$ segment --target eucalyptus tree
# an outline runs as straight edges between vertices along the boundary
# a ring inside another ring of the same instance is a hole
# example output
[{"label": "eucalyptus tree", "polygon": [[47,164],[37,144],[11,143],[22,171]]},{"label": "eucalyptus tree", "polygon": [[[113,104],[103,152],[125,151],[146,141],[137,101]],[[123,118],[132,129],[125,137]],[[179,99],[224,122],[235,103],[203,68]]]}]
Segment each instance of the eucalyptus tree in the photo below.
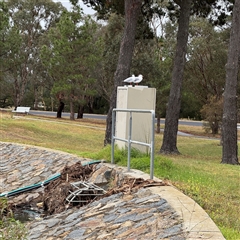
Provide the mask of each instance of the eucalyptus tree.
[{"label": "eucalyptus tree", "polygon": [[110,100],[113,89],[113,85],[114,73],[116,69],[117,65],[119,50],[120,45],[123,31],[124,27],[124,17],[114,13],[109,16],[107,23],[101,28],[99,32],[100,36],[103,40],[102,59],[98,64],[98,68],[94,70],[94,71],[98,77],[98,89],[99,95],[103,97],[108,103],[110,106]]},{"label": "eucalyptus tree", "polygon": [[[226,36],[225,32],[228,32],[228,29],[215,29],[213,25],[206,19],[193,17],[190,24],[189,38],[187,58],[188,59],[186,64],[184,89],[194,96],[194,102],[198,101],[198,105],[203,106],[201,111],[203,119],[208,122],[207,126],[209,126],[213,134],[217,134],[219,130],[222,116],[222,97],[225,79],[225,67],[227,56],[227,45],[228,39]],[[209,106],[213,107],[210,111]]]},{"label": "eucalyptus tree", "polygon": [[227,57],[227,45],[228,39],[225,32],[229,30],[216,30],[206,19],[200,18],[193,18],[191,21],[190,27],[188,49],[187,57],[188,59],[186,65],[186,78],[185,82],[189,87],[190,89],[203,105],[207,103],[208,97],[216,96],[219,100],[222,96],[224,86],[225,76],[225,72],[224,67],[226,63]]},{"label": "eucalyptus tree", "polygon": [[[156,132],[160,134],[160,118],[165,117],[166,110],[171,83],[171,74],[173,67],[174,54],[175,50],[177,30],[177,24],[173,23],[169,20],[166,20],[165,16],[163,16],[164,20],[164,24],[161,24],[161,28],[160,30],[161,34],[160,38],[156,33],[155,41],[156,40],[157,53],[159,62],[158,71],[160,71],[160,74],[156,80],[154,81],[152,86],[156,88],[156,108],[157,128]],[[167,2],[165,2],[163,6],[165,10]]]},{"label": "eucalyptus tree", "polygon": [[142,84],[149,87],[156,88],[156,103],[155,112],[157,120],[157,133],[160,133],[160,119],[165,112],[166,102],[166,97],[168,96],[170,83],[169,79],[169,75],[172,63],[172,59],[168,57],[171,55],[168,51],[164,51],[168,49],[167,42],[160,38],[156,36],[152,39],[145,39],[144,36],[139,36],[136,41],[134,49],[134,54],[132,60],[131,72],[135,74],[135,75],[142,74],[144,77]]},{"label": "eucalyptus tree", "polygon": [[[107,19],[109,14],[115,12],[124,16],[125,23],[124,24],[124,29],[119,52],[117,65],[114,76],[113,89],[110,100],[110,105],[107,117],[107,124],[106,128],[104,144],[109,144],[111,141],[111,135],[112,123],[112,114],[112,110],[116,105],[117,87],[122,85],[122,81],[129,76],[130,73],[133,54],[136,35],[139,31],[143,34],[148,38],[152,36],[152,32],[148,30],[150,30],[147,19],[152,13],[148,11],[151,1],[131,0],[125,1],[123,0],[119,1],[115,0],[110,2],[107,2],[103,0],[91,1],[93,0],[85,0],[82,2],[89,4],[99,13],[98,17]],[[141,25],[138,25],[138,21],[142,23]]]},{"label": "eucalyptus tree", "polygon": [[11,27],[10,22],[10,17],[9,10],[7,6],[7,3],[1,0],[0,5],[0,39],[1,37],[0,46],[0,90],[1,88],[0,94],[0,98],[3,103],[3,107],[5,106],[5,102],[7,102],[11,105],[13,105],[13,89],[12,84],[13,86],[13,80],[12,80],[10,75],[9,74],[9,70],[13,67],[14,63],[12,59],[11,58],[15,55],[17,55],[20,49],[21,43],[22,43],[20,33],[19,35],[19,30],[15,27]]},{"label": "eucalyptus tree", "polygon": [[[109,18],[107,24],[103,26],[101,32],[101,36],[103,36],[104,49],[103,50],[103,58],[97,71],[99,78],[98,80],[101,91],[107,101],[110,102],[110,99],[113,88],[113,83],[114,73],[116,70],[121,40],[124,28],[124,17],[113,13]],[[145,39],[145,35],[138,34],[135,43],[133,54],[131,67],[130,72],[136,75],[140,74],[140,73],[144,75],[144,84],[151,86],[156,86],[155,82],[159,80],[160,72],[162,71],[162,67],[159,65],[161,61],[162,55],[159,48],[162,48],[162,44],[160,44],[161,39],[159,38],[157,44],[155,39]]]},{"label": "eucalyptus tree", "polygon": [[233,164],[239,164],[238,157],[238,152],[237,129],[237,88],[239,68],[240,44],[240,0],[235,0],[233,11],[232,23],[228,53],[228,57],[226,67],[226,79],[224,91],[224,101],[222,127],[223,150],[222,151],[222,163]]},{"label": "eucalyptus tree", "polygon": [[98,63],[101,50],[101,38],[95,38],[98,25],[97,25],[94,20],[89,17],[84,17],[81,12],[81,8],[76,4],[71,12],[65,11],[62,15],[58,24],[49,31],[48,37],[49,45],[43,45],[41,53],[41,58],[48,70],[49,75],[54,79],[54,85],[52,91],[52,93],[58,97],[60,106],[57,117],[61,117],[62,108],[64,101],[70,104],[70,119],[74,121],[74,113],[77,108],[81,108],[80,117],[82,117],[83,111],[83,107],[86,102],[86,97],[93,95],[95,93],[94,84],[96,80],[93,76],[92,72],[93,72],[96,65]]},{"label": "eucalyptus tree", "polygon": [[59,3],[54,3],[53,1],[45,0],[8,0],[7,3],[10,19],[9,23],[10,25],[9,32],[7,32],[9,39],[9,45],[7,50],[8,54],[5,58],[8,78],[12,81],[12,91],[15,107],[19,106],[23,100],[27,86],[30,81],[35,81],[34,75],[36,75],[37,67],[41,71],[39,56],[39,40],[44,33],[46,31],[56,22],[63,8]]},{"label": "eucalyptus tree", "polygon": [[[170,19],[177,19],[179,25],[177,39],[176,53],[174,59],[172,77],[172,81],[166,117],[166,121],[163,144],[161,148],[160,152],[165,153],[179,153],[176,145],[178,125],[178,121],[181,103],[181,91],[183,76],[183,71],[185,63],[185,56],[187,47],[189,18],[191,14],[207,16],[211,10],[213,6],[218,8],[221,13],[219,17],[215,20],[219,22],[224,22],[226,15],[221,10],[221,5],[217,5],[218,1],[206,0],[182,0],[184,1],[176,0],[169,0],[168,12]],[[135,13],[138,13],[138,20],[143,16],[147,16],[149,21],[149,19],[155,11],[161,14],[161,7],[159,10],[159,4],[154,1],[142,1],[141,4],[137,1],[111,1],[110,3],[102,0],[94,1],[88,0],[84,0],[85,3],[88,3],[92,6],[102,15],[106,16],[106,12],[114,11],[118,12],[122,11],[125,15],[125,29],[129,28],[128,23],[133,26],[137,22]],[[107,125],[105,137],[105,143],[109,143],[111,139],[111,127],[112,123],[111,116],[112,109],[116,106],[116,92],[117,86],[121,85],[122,80],[129,75],[129,72],[131,63],[132,53],[126,48],[120,48],[119,62],[118,63],[114,78],[114,88],[111,99],[111,104],[107,119]],[[124,46],[124,41],[128,40],[129,46],[134,45],[135,38],[132,33],[137,33],[132,31],[127,35],[125,30],[122,40],[122,46]],[[132,17],[131,21],[128,20]],[[123,61],[124,57],[126,61]]]},{"label": "eucalyptus tree", "polygon": [[160,149],[160,153],[167,154],[179,154],[177,146],[177,142],[178,122],[180,113],[181,103],[181,93],[183,80],[183,76],[186,58],[187,44],[188,40],[189,26],[190,15],[196,15],[201,16],[208,17],[212,10],[219,9],[214,13],[219,14],[216,16],[212,15],[209,19],[217,24],[223,24],[227,17],[226,11],[225,7],[231,10],[231,4],[229,1],[225,0],[223,5],[219,0],[214,1],[210,0],[203,0],[199,1],[195,0],[172,0],[174,1],[169,1],[170,5],[169,10],[169,15],[171,19],[178,18],[178,28],[176,50],[172,75],[172,80],[166,115],[165,126],[163,141],[162,145]]},{"label": "eucalyptus tree", "polygon": [[[162,72],[164,72],[163,67],[165,70],[169,68],[164,66],[168,60],[167,59],[167,54],[170,51],[162,51],[163,45],[162,39],[155,34],[156,37],[150,38],[145,34],[141,34],[139,30],[137,32],[130,71],[130,75],[133,74],[137,75],[141,73],[144,77],[144,85],[155,87],[160,91],[159,84],[163,90],[164,86],[164,78]],[[97,70],[99,79],[98,78],[100,93],[110,104],[110,99],[113,88],[114,73],[116,70],[120,45],[124,27],[124,16],[114,13],[110,15],[105,26],[102,27],[101,33],[103,36],[104,47],[103,52],[103,58],[99,65]],[[161,101],[161,104],[156,105],[162,108],[164,104],[162,91],[161,94],[157,94],[157,100]],[[163,110],[159,109],[159,114],[156,115],[160,117],[160,112],[163,112]],[[161,60],[164,58],[164,61]]]},{"label": "eucalyptus tree", "polygon": [[183,73],[185,62],[185,56],[187,48],[188,34],[190,14],[192,1],[190,0],[185,0],[181,1],[177,1],[180,8],[180,13],[178,26],[177,39],[176,51],[175,55],[172,76],[172,81],[168,103],[166,115],[164,134],[163,142],[161,147],[160,152],[166,154],[173,153],[178,154],[179,152],[177,148],[177,140],[178,122],[181,104],[181,90],[183,78]]},{"label": "eucalyptus tree", "polygon": [[125,22],[123,35],[120,47],[117,66],[114,76],[114,88],[112,93],[110,102],[110,106],[107,117],[107,123],[104,142],[105,145],[111,143],[112,125],[112,118],[112,110],[116,107],[117,87],[122,85],[122,81],[128,77],[130,73],[130,70],[133,53],[134,48],[135,36],[137,28],[137,24],[140,13],[141,15],[141,10],[142,0],[129,0],[124,2]]},{"label": "eucalyptus tree", "polygon": [[[159,84],[163,87],[162,68],[164,64],[161,65],[163,56],[161,52],[162,46],[161,38],[157,36],[157,28],[154,28],[154,31],[149,30],[148,31],[146,27],[145,30],[140,29],[141,27],[142,20],[138,22],[136,32],[133,54],[131,62],[130,71],[130,75],[135,74],[135,75],[142,74],[144,77],[144,84],[149,86],[158,88]],[[117,64],[117,57],[119,53],[119,48],[124,27],[124,16],[120,15],[112,14],[108,20],[107,26],[109,30],[115,34],[107,34],[111,36],[110,37],[107,42],[107,48],[108,50],[110,45],[114,46],[114,56],[113,60],[115,65],[111,64],[112,68],[111,72],[112,76],[108,81],[112,89],[113,89],[112,82],[114,74],[116,70]],[[115,19],[115,22],[112,22],[112,15]],[[112,23],[116,24],[116,27],[112,26]],[[162,106],[165,104],[160,104],[156,106]],[[109,69],[109,65],[107,64],[106,68]],[[108,95],[112,92],[108,90]],[[117,39],[116,44],[113,43]],[[107,63],[103,62],[103,66]],[[158,93],[159,99],[160,101],[160,96]],[[122,81],[118,84],[121,85]],[[163,99],[161,96],[161,101]],[[156,112],[160,112],[160,110]]]},{"label": "eucalyptus tree", "polygon": [[9,25],[9,18],[8,9],[6,3],[3,1],[1,1],[0,4],[0,35],[1,39],[0,44],[0,77],[2,77],[4,69],[4,65],[3,67],[4,62],[4,58],[7,54],[7,50],[6,52],[7,46],[6,33],[8,29]]},{"label": "eucalyptus tree", "polygon": [[0,28],[1,31],[8,25],[9,21],[8,9],[5,1],[2,0],[0,3]]}]

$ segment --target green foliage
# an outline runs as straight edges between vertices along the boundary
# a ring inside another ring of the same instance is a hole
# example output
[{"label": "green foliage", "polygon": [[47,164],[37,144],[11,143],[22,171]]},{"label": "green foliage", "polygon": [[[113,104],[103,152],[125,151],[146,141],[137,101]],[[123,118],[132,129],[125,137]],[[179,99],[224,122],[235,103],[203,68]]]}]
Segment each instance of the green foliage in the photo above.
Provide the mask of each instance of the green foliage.
[{"label": "green foliage", "polygon": [[24,225],[17,220],[15,220],[12,212],[8,205],[7,200],[6,198],[0,198],[0,239],[5,240],[22,240],[27,239],[27,231]]},{"label": "green foliage", "polygon": [[[131,148],[131,150],[130,157],[133,158],[143,158],[147,156],[149,155],[147,154],[145,154],[140,151],[139,150],[135,148]],[[121,161],[125,161],[126,158],[128,158],[128,151],[127,147],[126,149],[119,149],[116,145],[115,149],[116,147],[115,152],[116,154],[122,156],[122,157]]]},{"label": "green foliage", "polygon": [[[187,111],[189,103],[194,111],[197,118],[203,117],[205,119],[210,115],[205,112],[211,112],[211,107],[213,107],[212,112],[213,114],[218,106],[222,105],[219,102],[222,97],[225,80],[225,66],[227,58],[227,36],[230,29],[218,30],[214,29],[212,25],[205,19],[199,18],[192,18],[189,31],[190,39],[188,46],[188,53],[183,86],[183,98],[182,111]],[[205,105],[204,114],[201,114],[200,110],[203,105]],[[213,132],[217,132],[211,127]],[[215,106],[213,106],[213,102],[215,102]],[[215,101],[212,101],[214,97]],[[209,110],[205,109],[209,107]]]},{"label": "green foliage", "polygon": [[[150,163],[150,156],[147,154],[141,152],[137,149],[133,148],[131,150],[130,156],[131,168],[135,168],[144,171],[149,171]],[[115,145],[114,156],[114,163],[116,163],[122,165],[127,166],[128,156],[128,150],[126,149],[120,149],[116,146]],[[95,159],[103,159],[109,161],[111,160],[111,147],[112,146],[108,145],[105,147],[100,151],[96,153],[85,153],[87,157]]]},{"label": "green foliage", "polygon": [[219,228],[227,240],[234,240],[239,239],[240,235],[240,232],[233,229],[229,227],[225,227],[221,226]]},{"label": "green foliage", "polygon": [[[130,167],[134,169],[138,169],[140,170],[149,172],[150,164],[150,157],[148,154],[140,152],[138,149],[133,148],[131,149],[130,158]],[[127,166],[128,158],[128,152],[127,148],[126,150],[120,149],[122,150],[116,149],[114,156],[114,161],[119,164],[125,166]]]},{"label": "green foliage", "polygon": [[206,104],[209,96],[215,96],[219,99],[221,98],[225,81],[225,67],[227,56],[227,48],[226,39],[224,33],[227,30],[219,31],[215,30],[205,19],[193,18],[190,25],[190,38],[191,40],[188,47],[188,60],[186,65],[186,69],[185,78],[186,79],[184,87],[193,93],[199,100],[201,104]]},{"label": "green foliage", "polygon": [[0,98],[2,105],[1,107],[13,105],[13,81],[10,74],[9,75],[8,69],[12,69],[14,65],[20,62],[16,60],[16,56],[18,56],[22,42],[18,28],[15,26],[11,26],[9,21],[10,17],[9,10],[6,3],[4,1],[0,1],[0,39],[1,37],[0,46],[0,90],[1,88],[0,94]]},{"label": "green foliage", "polygon": [[156,115],[161,117],[165,117],[166,108],[170,91],[173,60],[174,52],[176,41],[175,36],[176,38],[176,25],[173,25],[169,22],[167,22],[162,29],[164,37],[156,37],[154,40],[156,45],[151,46],[152,50],[148,50],[149,56],[152,60],[152,64],[146,68],[146,71],[149,71],[149,69],[153,69],[149,73],[147,77],[147,85],[156,88]]},{"label": "green foliage", "polygon": [[120,16],[115,14],[111,14],[109,18],[108,23],[100,28],[98,34],[99,38],[102,38],[101,55],[101,61],[99,61],[97,66],[93,72],[97,80],[96,88],[99,95],[104,97],[110,103],[110,98],[114,87],[113,80],[115,71],[116,71],[119,52],[120,44],[122,37],[124,25],[124,18]]},{"label": "green foliage", "polygon": [[[225,24],[229,15],[231,15],[232,10],[233,2],[232,0],[225,0],[221,1],[215,0],[203,0],[201,1],[197,0],[193,0],[192,3],[191,11],[191,15],[200,17],[205,18],[207,18],[210,23],[216,26],[221,26]],[[172,21],[176,21],[178,19],[179,15],[179,6],[181,5],[181,1],[177,1],[171,0],[172,1],[168,1],[168,13],[169,17]]]},{"label": "green foliage", "polygon": [[9,24],[9,18],[8,9],[6,4],[5,1],[0,1],[0,31],[4,30]]},{"label": "green foliage", "polygon": [[174,165],[172,161],[172,160],[169,159],[164,157],[160,157],[157,163],[155,164],[159,164],[159,166],[162,170],[167,171],[169,171],[173,169]]},{"label": "green foliage", "polygon": [[181,106],[180,114],[180,118],[185,118],[197,120],[202,120],[202,117],[200,113],[201,105],[198,98],[197,99],[195,95],[193,92],[189,92],[187,89],[183,89],[182,93]]},{"label": "green foliage", "polygon": [[[111,1],[99,0],[91,1],[93,0],[83,0],[83,3],[91,6],[94,10],[98,12],[98,17],[101,19],[107,19],[111,13],[116,13],[119,15],[123,15],[124,13],[124,1],[122,0],[115,0]],[[74,0],[70,0],[72,1]]]},{"label": "green foliage", "polygon": [[[125,1],[123,0],[111,0],[113,1],[97,0],[94,1],[90,0],[83,0],[83,3],[87,4],[87,5],[92,7],[98,14],[98,18],[107,20],[111,15],[112,14],[116,14],[120,16],[126,15],[125,10]],[[151,0],[152,1],[147,0],[149,1],[142,1],[142,7],[141,5],[142,13],[139,17],[139,21],[138,23],[139,27],[139,31],[141,31],[141,36],[145,35],[145,37],[148,37],[153,34],[151,34],[151,30],[149,26],[149,21],[151,21],[154,15],[156,15],[160,16],[165,15],[162,8],[162,1],[158,1],[158,2]],[[142,30],[141,28],[142,25]]]},{"label": "green foliage", "polygon": [[[10,15],[8,7],[5,1],[0,1],[0,35],[1,39],[0,46],[0,63],[1,61],[0,68],[0,72],[3,73],[9,68],[9,56],[13,57],[16,54],[18,54],[21,43],[21,39],[20,37],[18,28],[15,26],[11,26],[9,20],[10,22]],[[11,52],[8,51],[11,50]],[[11,64],[13,63],[12,61]]]},{"label": "green foliage", "polygon": [[3,60],[4,65],[0,63],[0,73],[3,68],[3,73],[4,87],[6,87],[6,91],[0,91],[4,95],[0,98],[7,99],[10,95],[14,101],[14,105],[17,106],[22,104],[23,100],[26,96],[25,93],[30,90],[35,93],[37,99],[30,99],[31,103],[38,99],[37,93],[44,84],[46,79],[46,72],[39,58],[39,48],[41,43],[40,39],[55,21],[57,21],[60,12],[62,8],[59,4],[46,0],[21,0],[17,1],[13,0],[7,0],[6,4],[8,11],[6,16],[11,16],[11,18],[9,17],[8,25],[5,27],[4,31],[0,31],[1,37],[1,42],[4,46],[0,46],[0,55]]},{"label": "green foliage", "polygon": [[[76,5],[72,12],[65,11],[62,15],[60,20],[56,27],[51,29],[48,35],[49,46],[45,45],[42,47],[41,56],[43,62],[47,68],[51,76],[54,80],[54,85],[52,91],[53,96],[61,94],[70,104],[75,104],[76,106],[85,104],[85,96],[91,96],[95,94],[95,79],[92,73],[99,60],[99,55],[101,47],[101,39],[96,39],[95,37],[97,29],[97,24],[89,17],[84,18],[81,14],[81,10]],[[70,111],[73,112],[77,109],[71,108]]]}]

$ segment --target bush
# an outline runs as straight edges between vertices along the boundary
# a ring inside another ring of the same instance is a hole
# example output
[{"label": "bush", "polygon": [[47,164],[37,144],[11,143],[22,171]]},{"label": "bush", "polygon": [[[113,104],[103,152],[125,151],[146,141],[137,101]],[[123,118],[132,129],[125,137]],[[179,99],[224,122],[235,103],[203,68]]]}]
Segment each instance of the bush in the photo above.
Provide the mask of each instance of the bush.
[{"label": "bush", "polygon": [[206,122],[203,126],[206,132],[210,132],[208,131],[211,130],[212,134],[218,134],[220,129],[222,119],[223,109],[223,99],[218,99],[218,98],[214,96],[210,96],[207,103],[202,107],[201,112],[203,118],[207,123]]}]

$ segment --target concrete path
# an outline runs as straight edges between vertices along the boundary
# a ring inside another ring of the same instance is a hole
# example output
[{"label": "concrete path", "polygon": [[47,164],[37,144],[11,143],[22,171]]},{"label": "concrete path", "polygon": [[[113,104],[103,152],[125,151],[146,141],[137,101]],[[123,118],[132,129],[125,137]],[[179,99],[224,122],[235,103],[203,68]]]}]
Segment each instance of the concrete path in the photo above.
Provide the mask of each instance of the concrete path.
[{"label": "concrete path", "polygon": [[[162,239],[180,240],[185,239],[208,239],[217,240],[225,239],[215,224],[201,207],[191,199],[172,186],[160,186],[154,187],[143,188],[138,191],[131,194],[116,194],[106,198],[101,199],[81,208],[76,208],[68,209],[62,213],[50,216],[46,218],[32,221],[27,224],[28,231],[28,239],[88,239],[131,240],[144,239],[148,238],[149,240]],[[84,162],[91,161],[91,159],[84,159],[70,154],[32,146],[0,142],[0,193],[9,191],[45,180],[52,175],[60,172],[66,164],[70,165],[80,161]],[[127,173],[127,168],[121,167],[112,164],[102,163],[108,168],[113,169],[126,176],[140,178],[149,179],[149,175],[137,170],[132,170]],[[13,203],[21,198],[26,200],[37,195],[37,192],[33,193],[29,192],[10,199],[8,200]],[[154,180],[161,181],[159,178]]]}]

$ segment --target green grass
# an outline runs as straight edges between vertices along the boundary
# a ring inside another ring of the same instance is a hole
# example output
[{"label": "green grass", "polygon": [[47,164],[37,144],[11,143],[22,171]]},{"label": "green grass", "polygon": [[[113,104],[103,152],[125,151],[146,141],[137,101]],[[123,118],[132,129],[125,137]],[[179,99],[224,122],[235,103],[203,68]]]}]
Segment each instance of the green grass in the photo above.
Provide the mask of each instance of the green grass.
[{"label": "green grass", "polygon": [[[221,230],[226,239],[230,239],[235,240],[240,239],[240,221],[239,217],[240,207],[240,166],[236,166],[221,164],[221,153],[222,149],[219,145],[219,140],[207,140],[199,138],[178,137],[178,148],[182,155],[174,155],[166,156],[158,154],[162,141],[162,134],[155,135],[155,155],[154,174],[155,176],[169,181],[201,205]],[[58,119],[52,118],[50,122],[46,122],[47,118],[40,118],[34,121],[32,116],[28,116],[29,119],[24,118],[14,119],[5,114],[1,116],[0,133],[0,141],[23,143],[60,150],[80,156],[95,159],[104,159],[110,162],[111,150],[110,146],[103,147],[105,122],[101,121],[83,120],[70,121],[67,119]],[[131,168],[135,168],[149,173],[150,169],[150,157],[137,151],[133,150],[131,154]],[[115,154],[115,162],[120,165],[127,166],[127,152],[116,149]],[[192,131],[188,127],[188,132]]]},{"label": "green grass", "polygon": [[14,219],[13,216],[11,209],[10,210],[7,203],[7,199],[3,198],[0,198],[0,239],[3,240],[21,240],[26,239],[27,233],[27,231],[24,225],[24,224],[19,221]]},{"label": "green grass", "polygon": [[[197,203],[201,205],[219,227],[226,239],[230,239],[235,240],[240,239],[240,220],[239,216],[240,192],[240,177],[239,166],[220,164],[221,158],[221,148],[218,146],[217,141],[202,140],[195,143],[196,147],[192,148],[192,152],[184,146],[196,141],[192,138],[180,137],[181,145],[183,146],[179,148],[181,155],[168,156],[160,155],[156,151],[155,156],[154,175],[162,179],[168,180],[187,195],[194,199]],[[140,155],[133,152],[131,155],[131,168],[135,168],[149,173],[150,167],[150,157],[145,154]],[[124,151],[116,150],[115,155],[115,161],[120,165],[127,166],[127,153]],[[88,154],[89,157],[110,159],[110,147],[96,153]],[[205,151],[201,155],[198,146],[198,142],[201,147],[205,146]],[[156,136],[156,138],[161,138],[161,136]],[[208,143],[205,145],[204,142]]]}]

